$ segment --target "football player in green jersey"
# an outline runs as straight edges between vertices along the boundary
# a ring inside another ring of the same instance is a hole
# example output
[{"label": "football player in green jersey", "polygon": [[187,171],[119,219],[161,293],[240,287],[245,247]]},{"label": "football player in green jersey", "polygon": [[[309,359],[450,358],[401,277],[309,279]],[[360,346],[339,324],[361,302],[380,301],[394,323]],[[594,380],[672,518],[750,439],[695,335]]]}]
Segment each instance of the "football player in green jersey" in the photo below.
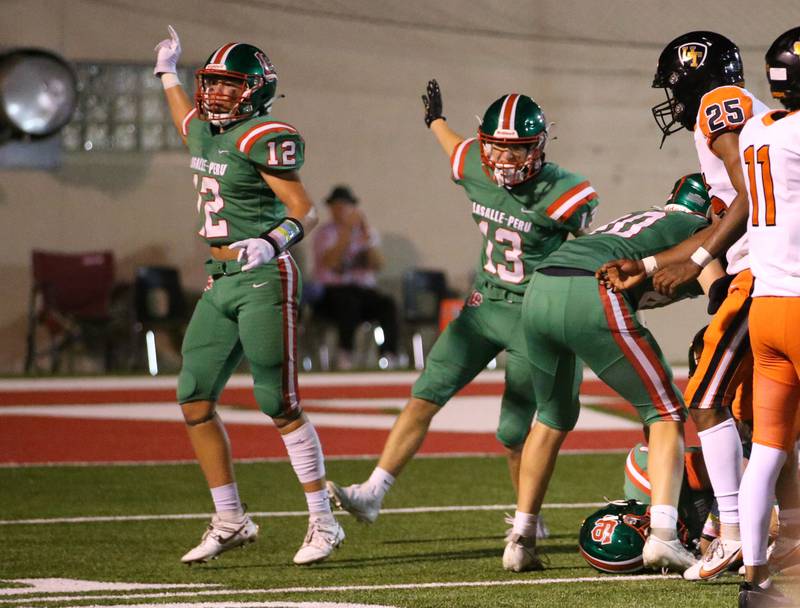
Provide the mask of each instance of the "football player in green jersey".
[{"label": "football player in green jersey", "polygon": [[193,313],[182,346],[183,364],[178,383],[178,397],[190,439],[212,495],[216,513],[198,545],[182,557],[183,563],[205,562],[227,550],[254,541],[259,528],[244,511],[235,480],[228,437],[215,409],[218,396],[243,356],[252,370],[255,397],[261,410],[272,418],[284,441],[292,465],[306,496],[310,516],[308,532],[293,561],[301,565],[323,560],[343,541],[344,533],[332,514],[325,487],[325,471],[322,450],[316,431],[301,410],[297,387],[296,349],[297,311],[300,276],[289,249],[318,223],[314,206],[297,174],[304,160],[304,140],[294,127],[269,115],[277,84],[277,73],[265,53],[250,44],[228,43],[216,49],[196,75],[196,96],[193,104],[177,79],[176,66],[181,51],[178,36],[170,25],[170,36],[156,47],[157,61],[154,73],[162,82],[173,121],[190,151],[194,184],[197,190],[198,233],[211,248],[207,263],[208,285]]},{"label": "football player in green jersey", "polygon": [[[683,425],[686,409],[681,395],[672,381],[672,373],[651,333],[636,320],[636,310],[665,305],[671,301],[653,292],[651,282],[621,296],[596,281],[595,270],[610,259],[625,257],[640,259],[675,245],[708,226],[707,212],[711,203],[700,175],[679,179],[665,208],[630,213],[594,230],[591,234],[566,243],[540,263],[527,288],[522,315],[539,414],[523,448],[518,505],[512,532],[503,556],[503,565],[507,570],[520,571],[544,568],[536,550],[535,526],[560,446],[577,421],[579,411],[573,379],[578,357],[595,372],[599,377],[635,407],[649,431],[652,530],[643,551],[644,566],[685,570],[696,561],[677,539],[676,532],[678,498],[683,474]],[[704,285],[723,273],[718,263],[704,275]]]},{"label": "football player in green jersey", "polygon": [[[473,218],[484,238],[472,292],[460,313],[439,336],[429,355],[425,370],[414,385],[411,397],[393,426],[375,470],[365,483],[344,487],[327,483],[333,501],[362,521],[371,522],[377,518],[384,495],[422,443],[434,415],[502,351],[506,351],[505,387],[496,437],[506,447],[514,490],[518,486],[520,453],[536,409],[520,318],[522,298],[535,266],[573,234],[580,234],[590,223],[599,199],[587,179],[544,160],[549,127],[541,108],[528,96],[515,93],[503,95],[487,108],[476,137],[464,138],[450,129],[442,114],[442,100],[438,82],[431,80],[423,97],[426,123],[451,161],[451,178],[463,188],[469,200]],[[577,387],[579,380],[578,370],[569,381]]]}]

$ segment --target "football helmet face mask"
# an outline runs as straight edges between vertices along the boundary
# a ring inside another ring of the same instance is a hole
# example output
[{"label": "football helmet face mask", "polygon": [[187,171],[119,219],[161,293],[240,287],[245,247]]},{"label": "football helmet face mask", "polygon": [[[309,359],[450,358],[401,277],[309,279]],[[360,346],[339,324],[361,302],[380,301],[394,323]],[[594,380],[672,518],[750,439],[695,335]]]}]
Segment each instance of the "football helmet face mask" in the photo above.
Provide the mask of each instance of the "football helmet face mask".
[{"label": "football helmet face mask", "polygon": [[268,114],[275,97],[277,85],[277,73],[266,54],[255,46],[242,43],[229,43],[220,47],[211,54],[203,67],[196,72],[196,85],[195,102],[198,112],[198,117],[218,126],[223,126],[261,114]]},{"label": "football helmet face mask", "polygon": [[728,84],[742,84],[744,80],[742,60],[738,47],[726,37],[711,31],[695,31],[680,36],[666,45],[659,58],[652,87],[665,89],[666,101],[652,107],[653,116],[663,135],[662,145],[667,136],[684,128],[690,130],[694,129],[701,96],[716,87]]},{"label": "football helmet face mask", "polygon": [[800,27],[796,27],[784,33],[775,40],[765,55],[767,78],[773,98],[779,99],[782,105],[789,110],[795,110],[800,109]]},{"label": "football helmet face mask", "polygon": [[709,218],[712,210],[711,200],[701,174],[695,173],[684,176],[675,182],[669,198],[664,206],[664,211],[676,211],[694,214]]},{"label": "football helmet face mask", "polygon": [[541,170],[544,160],[544,150],[548,135],[548,127],[543,111],[529,96],[513,93],[503,96],[491,104],[484,114],[478,132],[481,159],[485,172],[500,187],[511,188],[534,178]]},{"label": "football helmet face mask", "polygon": [[643,567],[642,551],[650,526],[650,518],[648,506],[635,500],[619,500],[610,503],[587,517],[582,524],[579,534],[579,550],[584,559],[593,567],[603,572],[614,573],[630,573],[640,571]]}]

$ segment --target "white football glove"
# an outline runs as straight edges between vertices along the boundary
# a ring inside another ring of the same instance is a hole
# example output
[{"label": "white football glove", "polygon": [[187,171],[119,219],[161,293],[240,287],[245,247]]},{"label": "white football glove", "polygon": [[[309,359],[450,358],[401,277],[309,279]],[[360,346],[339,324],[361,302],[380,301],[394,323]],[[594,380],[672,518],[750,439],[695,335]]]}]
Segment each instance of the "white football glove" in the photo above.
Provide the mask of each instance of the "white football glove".
[{"label": "white football glove", "polygon": [[177,63],[181,53],[180,41],[177,33],[170,24],[168,27],[170,38],[163,40],[156,45],[155,50],[157,54],[156,64],[154,70],[154,75],[158,77],[165,73],[171,73],[175,74],[177,71]]},{"label": "white football glove", "polygon": [[262,265],[266,264],[274,258],[275,254],[275,248],[267,241],[260,238],[249,238],[231,244],[228,248],[233,250],[240,249],[237,260],[241,262],[245,262],[241,269],[243,271],[248,271]]}]

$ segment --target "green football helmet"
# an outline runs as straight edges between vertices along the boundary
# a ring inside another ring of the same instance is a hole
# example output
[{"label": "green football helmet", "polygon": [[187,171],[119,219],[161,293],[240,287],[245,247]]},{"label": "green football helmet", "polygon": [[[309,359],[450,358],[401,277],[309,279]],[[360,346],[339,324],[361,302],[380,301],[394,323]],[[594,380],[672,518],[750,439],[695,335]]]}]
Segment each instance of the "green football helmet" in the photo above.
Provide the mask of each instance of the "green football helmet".
[{"label": "green football helmet", "polygon": [[702,176],[700,173],[695,173],[684,176],[676,181],[671,191],[670,196],[664,206],[664,210],[669,211],[677,211],[699,215],[707,218],[710,217],[712,206],[711,199],[709,195]]},{"label": "green football helmet", "polygon": [[268,114],[276,95],[277,81],[277,73],[266,54],[255,46],[242,43],[227,43],[214,51],[207,60],[204,66],[196,72],[196,86],[195,101],[199,118],[220,126],[262,114]]},{"label": "green football helmet", "polygon": [[618,500],[610,503],[587,517],[582,524],[579,535],[579,549],[581,554],[590,565],[603,572],[614,573],[630,573],[640,571],[643,567],[642,551],[651,524],[648,506],[635,500]]},{"label": "green football helmet", "polygon": [[526,95],[514,93],[504,95],[491,104],[484,114],[478,132],[480,147],[481,161],[488,176],[501,187],[511,188],[535,177],[541,169],[544,159],[544,150],[548,136],[548,125],[543,112],[539,105]]}]

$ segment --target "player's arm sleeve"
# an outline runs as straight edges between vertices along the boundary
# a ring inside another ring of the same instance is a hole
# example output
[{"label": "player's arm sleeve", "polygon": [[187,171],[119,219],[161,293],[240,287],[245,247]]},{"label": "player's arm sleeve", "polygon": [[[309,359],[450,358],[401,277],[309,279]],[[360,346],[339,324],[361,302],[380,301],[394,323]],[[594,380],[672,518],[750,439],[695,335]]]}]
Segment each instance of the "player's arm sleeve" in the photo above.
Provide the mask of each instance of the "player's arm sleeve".
[{"label": "player's arm sleeve", "polygon": [[463,141],[456,146],[453,151],[450,162],[451,168],[451,179],[460,185],[468,176],[470,155],[479,153],[477,147],[478,145],[477,138],[471,138]]},{"label": "player's arm sleeve", "polygon": [[699,110],[697,126],[710,144],[720,135],[727,132],[738,132],[753,115],[753,103],[752,98],[748,96],[744,90],[736,86],[722,86],[707,93],[702,97]]},{"label": "player's arm sleeve", "polygon": [[575,175],[574,183],[568,186],[547,208],[545,212],[549,218],[561,224],[564,230],[576,234],[587,230],[593,219],[599,200],[597,193],[588,180]]},{"label": "player's arm sleeve", "polygon": [[304,162],[304,140],[294,127],[285,123],[275,122],[265,122],[257,125],[249,129],[237,139],[237,149],[255,163],[260,165],[268,171],[295,171],[301,168]]}]

